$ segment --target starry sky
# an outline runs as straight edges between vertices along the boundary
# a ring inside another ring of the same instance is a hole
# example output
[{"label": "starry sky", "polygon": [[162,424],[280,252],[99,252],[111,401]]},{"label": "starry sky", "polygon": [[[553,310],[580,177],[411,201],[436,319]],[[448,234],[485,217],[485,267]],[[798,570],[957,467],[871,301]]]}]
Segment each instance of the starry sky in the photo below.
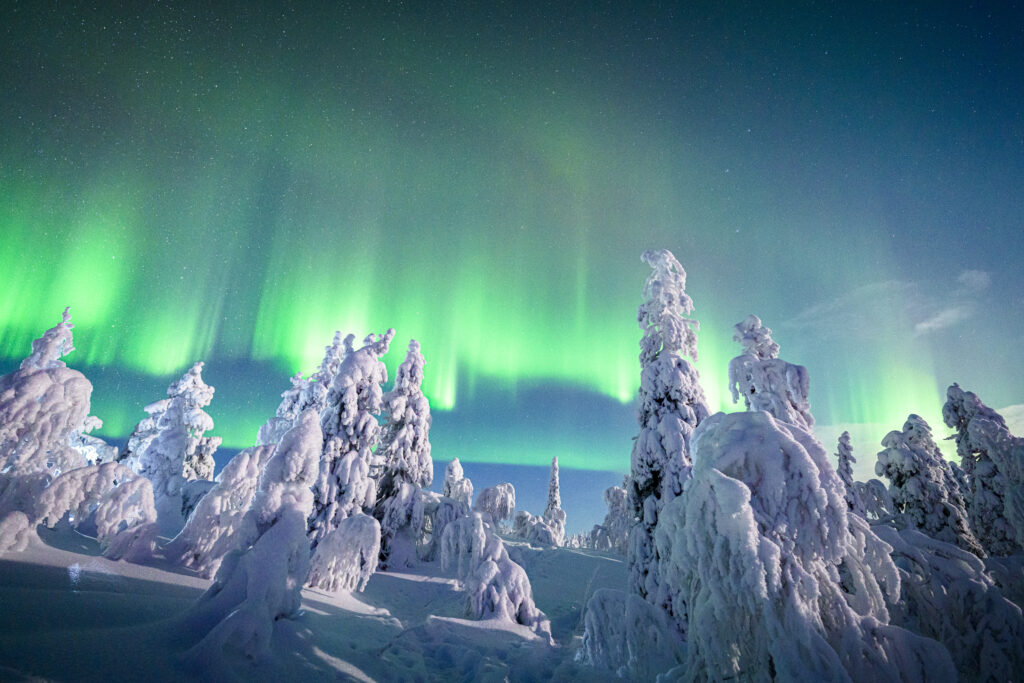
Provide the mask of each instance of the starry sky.
[{"label": "starry sky", "polygon": [[250,446],[295,371],[313,372],[335,330],[357,334],[398,330],[387,363],[393,375],[410,337],[420,340],[427,361],[425,387],[434,412],[434,458],[493,464],[546,465],[557,454],[564,469],[627,472],[639,375],[636,312],[648,268],[638,258],[645,248],[670,248],[684,266],[700,327],[698,367],[712,410],[731,410],[726,379],[734,324],[753,312],[774,330],[783,358],[810,369],[812,407],[826,445],[849,426],[862,469],[869,471],[882,436],[916,411],[940,434],[944,387],[956,380],[996,408],[1024,402],[1024,105],[1024,23],[1014,3],[764,3],[760,2],[358,3],[70,3],[10,1],[0,4],[0,369],[11,370],[70,304],[77,350],[66,360],[94,381],[93,408],[109,437],[124,437],[168,384],[198,359],[217,395],[208,409],[228,447]]}]

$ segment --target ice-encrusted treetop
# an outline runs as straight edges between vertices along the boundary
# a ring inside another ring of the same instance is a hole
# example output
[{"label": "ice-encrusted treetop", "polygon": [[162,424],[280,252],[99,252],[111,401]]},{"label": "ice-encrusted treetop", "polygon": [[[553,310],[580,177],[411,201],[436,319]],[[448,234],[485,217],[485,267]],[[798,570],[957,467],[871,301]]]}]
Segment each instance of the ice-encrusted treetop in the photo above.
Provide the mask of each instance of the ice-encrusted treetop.
[{"label": "ice-encrusted treetop", "polygon": [[687,355],[697,360],[697,341],[696,332],[699,328],[698,322],[686,317],[693,309],[692,301],[685,291],[686,279],[685,270],[669,250],[646,250],[640,258],[654,270],[646,280],[643,290],[644,303],[640,307],[638,313],[638,323],[644,334],[641,344],[641,363],[645,365],[663,351]]},{"label": "ice-encrusted treetop", "polygon": [[777,358],[780,348],[778,344],[771,338],[772,330],[762,325],[762,321],[756,316],[752,314],[734,326],[735,330],[733,340],[740,343],[744,352],[752,354],[761,360]]},{"label": "ice-encrusted treetop", "polygon": [[33,369],[43,369],[67,366],[60,358],[74,351],[70,307],[66,307],[62,315],[62,322],[46,331],[41,338],[32,341],[32,353],[23,360],[20,367],[24,370]]}]

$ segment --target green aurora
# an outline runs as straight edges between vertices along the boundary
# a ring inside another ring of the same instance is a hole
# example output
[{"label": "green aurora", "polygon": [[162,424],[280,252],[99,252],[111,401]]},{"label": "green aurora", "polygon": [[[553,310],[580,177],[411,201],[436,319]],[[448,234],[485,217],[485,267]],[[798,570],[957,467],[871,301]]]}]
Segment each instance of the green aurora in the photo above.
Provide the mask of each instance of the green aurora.
[{"label": "green aurora", "polygon": [[[922,113],[935,99],[934,88],[968,77],[929,67],[925,51],[909,53],[906,69],[887,61],[906,36],[883,29],[877,55],[857,46],[864,19],[830,36],[829,51],[789,41],[806,27],[770,24],[780,48],[757,55],[754,40],[735,51],[720,39],[757,24],[728,13],[573,9],[553,22],[553,10],[534,10],[500,23],[491,12],[314,9],[287,13],[151,6],[145,12],[10,6],[2,9],[4,91],[0,111],[0,370],[11,368],[70,304],[78,350],[67,360],[97,383],[92,405],[108,436],[124,437],[171,380],[200,359],[217,394],[209,410],[227,447],[249,446],[295,371],[313,372],[335,330],[362,336],[394,326],[398,333],[387,362],[392,374],[410,337],[420,340],[427,364],[425,389],[435,413],[435,458],[546,465],[556,453],[564,467],[626,471],[638,380],[636,311],[646,270],[638,259],[643,248],[669,247],[685,266],[701,327],[698,366],[711,408],[732,411],[726,380],[733,324],[752,311],[774,329],[785,359],[811,368],[812,407],[820,424],[900,425],[910,411],[923,415],[940,433],[943,387],[957,380],[997,407],[1018,401],[1023,365],[1008,340],[1022,334],[1020,187],[1024,185],[1019,101],[1001,101],[970,119],[970,101],[945,102],[942,122]],[[545,389],[570,392],[578,407],[538,422]],[[956,285],[963,271],[984,272],[1006,304]],[[949,325],[924,333],[952,299],[962,313]],[[616,417],[592,426],[578,416],[589,407]],[[1009,120],[1015,147],[989,132]],[[997,60],[993,80],[1010,78]]]}]

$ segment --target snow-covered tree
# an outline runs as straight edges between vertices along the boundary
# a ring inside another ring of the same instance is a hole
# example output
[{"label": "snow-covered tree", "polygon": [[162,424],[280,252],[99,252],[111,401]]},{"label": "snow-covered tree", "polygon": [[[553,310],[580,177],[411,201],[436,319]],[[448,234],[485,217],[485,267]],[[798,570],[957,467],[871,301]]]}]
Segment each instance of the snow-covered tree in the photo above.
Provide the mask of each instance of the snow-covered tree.
[{"label": "snow-covered tree", "polygon": [[877,479],[871,479],[866,482],[855,482],[854,486],[860,498],[864,503],[865,519],[872,521],[890,522],[896,513],[895,506],[888,489],[884,483]]},{"label": "snow-covered tree", "polygon": [[453,458],[446,467],[445,478],[441,495],[463,503],[468,507],[472,504],[473,488],[472,481],[464,477],[462,465],[457,458]]},{"label": "snow-covered tree", "polygon": [[[418,557],[424,561],[434,561],[439,556],[444,529],[447,525],[470,514],[470,509],[467,502],[428,491],[420,491],[420,499],[423,519],[422,528],[424,544],[418,548]],[[469,480],[464,479],[460,480],[468,484]]]},{"label": "snow-covered tree", "polygon": [[486,520],[498,527],[503,523],[507,523],[512,521],[516,500],[514,487],[511,483],[505,482],[487,488],[480,492],[473,507],[473,511],[483,513]]},{"label": "snow-covered tree", "polygon": [[853,452],[849,432],[845,431],[839,436],[837,447],[837,473],[845,488],[845,497],[849,511],[862,516],[866,515],[865,507],[858,488],[853,478],[852,464],[856,462]]},{"label": "snow-covered tree", "polygon": [[788,363],[778,358],[779,346],[771,339],[771,330],[763,326],[758,316],[750,315],[735,326],[735,333],[733,339],[742,345],[743,353],[729,362],[729,382],[733,403],[737,402],[742,394],[747,410],[764,410],[779,419],[809,430],[815,424],[808,403],[809,377],[805,367]]},{"label": "snow-covered tree", "polygon": [[590,534],[588,546],[598,550],[605,550],[621,555],[625,555],[627,551],[630,531],[634,524],[633,509],[629,502],[627,491],[622,487],[613,486],[606,489],[604,493],[604,501],[608,507],[608,511],[601,525],[595,525]]},{"label": "snow-covered tree", "polygon": [[165,406],[150,413],[160,413],[156,426],[157,433],[150,439],[146,448],[138,453],[138,471],[153,483],[155,501],[161,533],[176,534],[183,527],[182,506],[182,491],[184,484],[198,472],[212,476],[212,453],[220,441],[219,437],[204,437],[203,433],[213,428],[213,420],[202,408],[210,404],[215,390],[204,383],[201,375],[203,363],[198,361],[181,378],[170,385],[167,392],[169,401]]},{"label": "snow-covered tree", "polygon": [[1002,417],[983,403],[973,392],[963,391],[956,383],[947,389],[947,400],[943,408],[943,417],[946,425],[956,430],[955,438],[963,469],[972,485],[968,498],[969,521],[979,540],[989,554],[999,556],[1017,553],[1024,544],[1024,440],[1011,435]]},{"label": "snow-covered tree", "polygon": [[66,366],[60,358],[74,350],[69,310],[65,309],[61,322],[32,342],[32,352],[15,371],[0,378],[0,529],[5,530],[0,542],[0,548],[22,547],[33,533],[29,526],[34,519],[38,498],[51,481],[64,472],[87,465],[83,456],[70,445],[71,434],[82,429],[89,412],[92,386],[81,373]]},{"label": "snow-covered tree", "polygon": [[243,449],[224,467],[212,489],[199,500],[181,532],[164,549],[165,557],[194,570],[202,576],[212,578],[216,573],[224,557],[237,547],[239,530],[259,485],[260,476],[267,462],[274,452],[275,445],[265,445]]},{"label": "snow-covered tree", "polygon": [[275,621],[296,615],[301,605],[301,589],[307,578],[310,564],[310,549],[306,523],[313,506],[312,486],[316,481],[322,449],[322,438],[318,414],[311,409],[302,414],[277,445],[260,478],[259,488],[238,532],[238,548],[224,557],[213,583],[185,616],[183,626],[186,633],[206,634],[189,652],[193,662],[209,674],[208,665],[219,660],[225,647],[230,646],[255,659],[268,654]]},{"label": "snow-covered tree", "polygon": [[890,604],[891,622],[914,632],[943,642],[951,655],[963,681],[1007,681],[1017,679],[1024,668],[1024,619],[1018,606],[1005,598],[988,575],[984,563],[971,553],[912,529],[897,530],[889,525],[876,525],[873,531],[892,548],[891,554],[900,572],[901,595],[899,600]]},{"label": "snow-covered tree", "polygon": [[546,616],[534,603],[530,581],[522,567],[510,559],[504,544],[481,513],[475,512],[446,525],[443,533],[441,563],[445,570],[455,569],[456,577],[464,583],[469,597],[469,613],[476,619],[491,619],[524,625],[551,642],[550,623]]},{"label": "snow-covered tree", "polygon": [[162,399],[143,407],[148,417],[139,421],[134,428],[123,451],[118,455],[118,460],[136,472],[140,472],[139,456],[148,449],[154,438],[160,433],[159,422],[171,403],[171,399]]},{"label": "snow-covered tree", "polygon": [[663,583],[675,597],[672,604],[686,608],[674,616],[686,629],[686,661],[677,678],[688,680],[956,680],[956,671],[944,646],[890,624],[886,603],[899,597],[899,575],[885,545],[859,516],[848,514],[842,486],[825,451],[809,432],[760,412],[716,414],[703,422],[693,436],[694,465],[686,493],[663,508],[656,533]]},{"label": "snow-covered tree", "polygon": [[686,277],[684,269],[669,250],[644,251],[642,258],[653,270],[643,286],[643,303],[638,310],[638,322],[643,334],[640,344],[641,384],[639,391],[638,421],[640,429],[632,450],[629,495],[634,517],[639,521],[631,533],[628,556],[630,572],[629,585],[632,592],[660,605],[657,557],[653,539],[659,508],[680,493],[692,464],[689,453],[689,442],[692,432],[709,413],[696,369],[684,357],[697,358],[697,322],[686,317],[693,310],[692,301],[685,291]]},{"label": "snow-covered tree", "polygon": [[[65,309],[62,322],[32,342],[32,354],[22,361],[19,369],[0,378],[0,467],[7,481],[36,474],[51,478],[62,472],[85,464],[84,458],[68,444],[71,434],[81,430],[88,415],[92,385],[80,372],[69,368],[60,358],[74,350],[69,309]],[[4,496],[0,492],[0,511]]]},{"label": "snow-covered tree", "polygon": [[377,569],[379,552],[381,547],[381,525],[372,517],[359,512],[342,520],[338,527],[326,536],[317,547],[310,562],[310,572],[306,585],[330,592],[349,591],[363,591],[369,579]]},{"label": "snow-covered tree", "polygon": [[151,557],[157,536],[156,516],[151,483],[120,463],[109,462],[98,465],[75,468],[59,475],[41,492],[36,505],[35,521],[51,528],[63,520],[77,528],[87,524],[95,527],[96,537],[105,556],[115,559],[142,560]]},{"label": "snow-covered tree", "polygon": [[382,568],[396,567],[396,559],[407,565],[416,557],[415,549],[422,533],[422,503],[415,505],[421,490],[431,485],[433,477],[433,462],[430,455],[429,431],[431,422],[429,404],[422,391],[424,361],[418,341],[411,340],[404,361],[397,369],[394,387],[384,395],[384,422],[381,441],[377,454],[384,465],[378,488],[378,499],[374,514],[382,526],[381,559]]},{"label": "snow-covered tree", "polygon": [[290,378],[291,387],[281,394],[282,400],[276,411],[275,417],[271,418],[260,428],[257,438],[257,445],[277,443],[286,431],[290,429],[298,415],[308,409],[312,409],[319,413],[325,406],[330,387],[344,358],[352,351],[354,335],[349,335],[342,340],[341,331],[336,331],[331,345],[325,347],[325,354],[317,371],[309,377],[304,377],[301,372]]},{"label": "snow-covered tree", "polygon": [[964,502],[952,478],[952,473],[932,438],[929,425],[919,416],[911,414],[907,419],[902,431],[892,431],[881,441],[885,449],[878,453],[875,469],[876,475],[886,477],[890,482],[889,491],[898,514],[896,521],[898,525],[917,529],[932,537],[953,544],[982,558],[985,554],[970,528]]},{"label": "snow-covered tree", "polygon": [[564,544],[564,531],[560,539],[557,529],[543,516],[533,515],[524,509],[515,513],[512,529],[512,535],[523,539],[532,545],[548,547],[558,547]]},{"label": "snow-covered tree", "polygon": [[376,500],[376,484],[370,473],[373,450],[378,444],[380,429],[377,417],[382,411],[382,384],[387,381],[387,370],[380,358],[387,352],[395,330],[389,329],[383,336],[369,335],[361,348],[348,354],[341,363],[329,389],[324,409],[320,413],[324,442],[319,474],[314,491],[314,509],[309,521],[309,536],[314,547],[344,519],[357,512],[371,513]]},{"label": "snow-covered tree", "polygon": [[543,516],[547,524],[554,531],[555,545],[563,545],[565,538],[565,529],[566,515],[561,505],[558,457],[554,456],[552,460],[547,503]]}]

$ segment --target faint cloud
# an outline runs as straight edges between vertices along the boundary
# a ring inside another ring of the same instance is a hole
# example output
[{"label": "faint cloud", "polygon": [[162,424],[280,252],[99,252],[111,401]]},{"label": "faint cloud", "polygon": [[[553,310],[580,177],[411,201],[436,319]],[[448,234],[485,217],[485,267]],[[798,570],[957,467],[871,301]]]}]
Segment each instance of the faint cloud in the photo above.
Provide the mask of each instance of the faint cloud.
[{"label": "faint cloud", "polygon": [[967,308],[963,306],[955,306],[940,311],[926,320],[916,323],[914,327],[915,334],[922,335],[934,332],[951,327],[969,318],[973,315],[973,310]]},{"label": "faint cloud", "polygon": [[987,289],[991,284],[991,276],[987,271],[977,270],[965,270],[958,276],[957,280],[968,292],[979,292]]}]

